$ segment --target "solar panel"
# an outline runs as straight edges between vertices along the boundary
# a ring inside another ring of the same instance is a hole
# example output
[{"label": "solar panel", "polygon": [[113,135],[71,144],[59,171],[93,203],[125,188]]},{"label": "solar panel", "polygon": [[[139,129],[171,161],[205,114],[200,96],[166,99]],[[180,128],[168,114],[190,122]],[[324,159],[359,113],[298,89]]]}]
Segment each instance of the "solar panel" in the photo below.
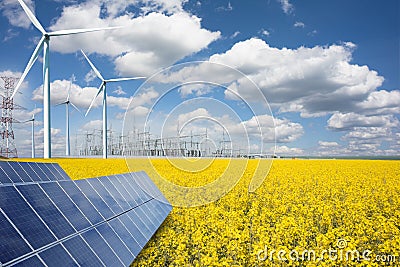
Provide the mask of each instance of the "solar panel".
[{"label": "solar panel", "polygon": [[144,172],[100,177],[91,179],[72,181],[57,164],[45,163],[19,163],[2,161],[0,167],[0,266],[56,266],[60,265],[109,266],[128,266],[137,256],[171,211],[173,207],[166,201],[161,201],[154,196],[163,198],[161,193]]},{"label": "solar panel", "polygon": [[58,164],[54,163],[44,163],[28,162],[6,161],[0,161],[0,180],[1,184],[6,184],[13,183],[17,184],[22,183],[41,182],[46,181],[54,181],[71,180],[69,176],[65,172]]}]

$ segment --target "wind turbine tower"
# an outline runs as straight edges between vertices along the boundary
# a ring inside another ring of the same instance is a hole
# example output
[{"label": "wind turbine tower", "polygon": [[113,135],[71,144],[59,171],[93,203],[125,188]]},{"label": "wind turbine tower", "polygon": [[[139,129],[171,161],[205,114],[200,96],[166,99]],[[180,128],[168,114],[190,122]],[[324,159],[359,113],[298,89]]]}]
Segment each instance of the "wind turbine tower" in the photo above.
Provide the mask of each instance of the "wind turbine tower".
[{"label": "wind turbine tower", "polygon": [[33,112],[31,119],[24,122],[32,122],[31,137],[31,157],[34,158],[35,158],[35,135],[34,131],[35,123],[35,115]]},{"label": "wind turbine tower", "polygon": [[72,78],[71,78],[69,87],[67,95],[66,101],[60,103],[55,106],[64,105],[66,105],[66,155],[67,157],[70,156],[70,143],[69,116],[69,105],[70,105],[74,108],[80,113],[80,111],[70,100],[70,93],[72,82]]},{"label": "wind turbine tower", "polygon": [[78,29],[62,30],[50,32],[47,32],[26,4],[22,0],[18,0],[23,9],[28,17],[36,28],[43,34],[33,53],[21,77],[16,86],[13,95],[10,97],[13,98],[20,87],[26,76],[37,59],[40,52],[43,50],[43,98],[44,128],[44,158],[51,158],[51,131],[50,108],[50,79],[49,50],[50,39],[51,37],[75,34],[89,32],[98,31],[108,29],[115,29],[120,27],[99,28],[85,29]]},{"label": "wind turbine tower", "polygon": [[103,110],[103,116],[102,139],[103,143],[102,145],[103,153],[103,157],[105,160],[108,156],[107,147],[107,101],[106,84],[110,82],[128,81],[129,80],[143,79],[146,77],[138,77],[124,78],[104,79],[103,77],[97,69],[82,50],[81,51],[82,53],[90,65],[92,69],[95,73],[97,77],[101,80],[101,83],[98,89],[97,93],[94,97],[85,115],[86,117],[89,112],[99,94],[103,93],[103,98],[102,102]]}]

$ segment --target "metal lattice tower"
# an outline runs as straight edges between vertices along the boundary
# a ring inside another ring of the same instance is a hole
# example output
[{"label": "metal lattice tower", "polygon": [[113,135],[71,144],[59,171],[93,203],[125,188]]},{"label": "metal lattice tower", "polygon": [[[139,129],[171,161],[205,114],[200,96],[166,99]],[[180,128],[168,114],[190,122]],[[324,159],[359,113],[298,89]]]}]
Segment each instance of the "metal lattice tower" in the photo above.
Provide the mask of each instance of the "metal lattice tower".
[{"label": "metal lattice tower", "polygon": [[15,107],[14,101],[11,97],[15,84],[18,80],[18,78],[8,77],[1,77],[4,82],[4,87],[3,94],[1,94],[2,99],[1,104],[1,114],[0,137],[0,156],[8,158],[14,158],[18,157],[17,150],[15,144],[14,137],[15,139],[13,128],[12,126],[13,122],[16,122],[13,117],[13,111]]}]

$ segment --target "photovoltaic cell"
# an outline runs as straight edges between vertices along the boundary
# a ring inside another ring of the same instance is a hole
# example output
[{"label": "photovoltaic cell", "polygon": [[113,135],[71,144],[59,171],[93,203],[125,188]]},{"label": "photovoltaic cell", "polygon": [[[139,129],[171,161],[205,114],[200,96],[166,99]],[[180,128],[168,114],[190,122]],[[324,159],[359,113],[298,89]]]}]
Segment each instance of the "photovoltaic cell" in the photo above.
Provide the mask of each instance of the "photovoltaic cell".
[{"label": "photovoltaic cell", "polygon": [[103,217],[104,219],[108,219],[114,216],[115,215],[107,205],[97,193],[90,185],[87,180],[79,180],[75,182],[77,183],[76,184],[82,192],[89,200],[99,212]]},{"label": "photovoltaic cell", "polygon": [[46,163],[28,163],[0,161],[0,266],[57,266],[61,265],[72,266],[129,266],[159,227],[172,209],[171,205],[167,202],[161,202],[153,197],[158,194],[163,197],[145,173],[124,174],[73,181],[68,177],[58,164]]},{"label": "photovoltaic cell", "polygon": [[61,244],[57,245],[52,247],[39,253],[39,255],[48,266],[59,266],[61,262],[63,266],[77,266],[77,264],[75,260],[71,257]]},{"label": "photovoltaic cell", "polygon": [[62,169],[58,164],[54,163],[44,163],[28,162],[6,161],[0,161],[0,180],[1,184],[18,183],[43,182],[41,181],[52,181],[71,180],[67,174]]},{"label": "photovoltaic cell", "polygon": [[34,249],[37,249],[50,243],[56,241],[56,238],[54,237],[46,226],[29,206],[28,204],[17,191],[13,186],[1,186],[0,189],[0,207],[3,211],[22,234],[27,240]]},{"label": "photovoltaic cell", "polygon": [[139,253],[141,249],[134,238],[125,226],[120,220],[119,218],[115,218],[110,221],[109,224],[112,228],[124,242],[125,244],[129,249],[132,254],[133,254],[135,258]]},{"label": "photovoltaic cell", "polygon": [[1,238],[0,247],[0,262],[4,263],[24,255],[32,251],[28,244],[27,244],[23,238],[1,212],[0,215],[0,234]]},{"label": "photovoltaic cell", "polygon": [[129,250],[128,248],[114,230],[110,227],[108,223],[104,223],[95,228],[98,230],[98,231],[113,249],[117,252],[119,257],[122,262],[123,265],[126,266],[130,265],[134,256]]},{"label": "photovoltaic cell", "polygon": [[88,179],[86,180],[102,199],[109,208],[114,214],[115,215],[119,214],[123,212],[123,209],[119,206],[117,202],[113,197],[107,190],[100,181],[100,179]]},{"label": "photovoltaic cell", "polygon": [[[18,162],[14,162],[16,163],[14,164],[9,165],[14,169],[15,172],[18,176],[23,182],[32,182],[32,180],[29,176],[27,172],[25,172],[24,168],[23,170],[23,166]],[[25,167],[27,167],[26,165]]]},{"label": "photovoltaic cell", "polygon": [[79,235],[67,240],[66,241],[62,243],[79,265],[84,266],[104,266],[104,265],[91,249],[84,241]]},{"label": "photovoltaic cell", "polygon": [[13,183],[12,182],[9,178],[8,175],[4,169],[3,171],[3,162],[0,161],[0,182],[3,184]]},{"label": "photovoltaic cell", "polygon": [[63,190],[58,183],[44,183],[39,186],[46,192],[49,197],[58,208],[68,220],[72,225],[76,231],[82,230],[91,226],[91,224],[88,220],[79,209],[77,205],[71,200]]},{"label": "photovoltaic cell", "polygon": [[[123,210],[127,210],[130,208],[129,203],[128,203],[126,198],[121,194],[123,194],[122,192],[120,193],[117,188],[113,185],[110,179],[110,178],[107,177],[103,179],[98,179],[105,188],[110,194],[110,195],[118,204],[122,209]],[[96,179],[92,179],[90,180],[94,180]]]},{"label": "photovoltaic cell", "polygon": [[32,162],[30,165],[32,169],[36,172],[41,181],[50,181],[50,179],[47,175],[45,171],[42,170],[41,166],[44,167],[43,163],[40,163]]},{"label": "photovoltaic cell", "polygon": [[64,181],[58,183],[60,184],[60,185],[65,191],[72,200],[79,208],[83,213],[88,220],[92,223],[92,225],[102,222],[104,219],[89,201],[76,185],[74,182]]},{"label": "photovoltaic cell", "polygon": [[33,207],[37,214],[42,218],[45,223],[56,236],[59,240],[74,233],[75,231],[73,228],[57,208],[45,194],[37,184],[26,184],[16,186],[17,188],[25,198],[29,204]]},{"label": "photovoltaic cell", "polygon": [[32,166],[32,164],[27,162],[18,162],[25,171],[29,177],[30,181],[42,181],[42,180],[38,174]]},{"label": "photovoltaic cell", "polygon": [[0,161],[0,165],[3,170],[9,179],[13,183],[18,183],[22,182],[22,180],[7,161]]},{"label": "photovoltaic cell", "polygon": [[96,229],[91,229],[91,230],[83,233],[82,236],[86,241],[91,248],[92,248],[96,255],[98,255],[101,260],[105,265],[106,266],[113,266],[122,265],[122,263],[111,248],[104,240],[97,231]]},{"label": "photovoltaic cell", "polygon": [[17,266],[20,267],[25,267],[23,266],[30,267],[34,266],[36,267],[45,266],[40,260],[37,256],[34,256],[27,258],[19,262],[18,262]]}]

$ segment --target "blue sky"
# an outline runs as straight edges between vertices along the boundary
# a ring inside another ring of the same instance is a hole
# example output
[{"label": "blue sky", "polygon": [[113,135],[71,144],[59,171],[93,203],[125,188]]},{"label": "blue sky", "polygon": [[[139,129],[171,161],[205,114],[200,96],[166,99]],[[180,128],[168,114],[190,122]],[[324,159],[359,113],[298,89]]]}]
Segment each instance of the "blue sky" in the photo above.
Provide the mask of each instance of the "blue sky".
[{"label": "blue sky", "polygon": [[[25,0],[46,30],[119,26],[125,27],[115,30],[52,38],[50,44],[52,103],[56,104],[64,100],[70,87],[71,101],[85,113],[100,83],[79,51],[83,49],[105,78],[147,76],[148,80],[123,82],[107,85],[109,112],[109,123],[115,138],[123,131],[126,135],[134,128],[150,127],[155,136],[170,136],[176,134],[177,127],[188,124],[181,132],[203,131],[207,128],[210,139],[218,145],[223,127],[236,146],[247,146],[254,152],[272,153],[273,140],[276,140],[276,153],[280,155],[400,155],[400,149],[400,74],[400,4],[398,0],[376,1],[369,0],[333,1],[256,0],[250,1],[134,0],[130,1],[78,0],[37,1]],[[40,33],[31,23],[16,0],[5,0],[0,3],[1,76],[20,76],[40,37]],[[40,57],[27,76],[15,102],[27,109],[15,111],[15,117],[21,121],[28,120],[34,112],[37,118],[35,129],[38,154],[42,153],[43,139],[41,73],[42,62]],[[87,117],[75,111],[71,111],[71,151],[75,154],[84,141],[85,134],[101,130],[101,101],[100,96]],[[65,137],[65,106],[52,106],[53,155],[63,156]],[[30,124],[15,124],[16,143],[20,156],[30,156]],[[188,123],[192,118],[198,118],[196,122]],[[275,123],[273,132],[272,115]]]}]

